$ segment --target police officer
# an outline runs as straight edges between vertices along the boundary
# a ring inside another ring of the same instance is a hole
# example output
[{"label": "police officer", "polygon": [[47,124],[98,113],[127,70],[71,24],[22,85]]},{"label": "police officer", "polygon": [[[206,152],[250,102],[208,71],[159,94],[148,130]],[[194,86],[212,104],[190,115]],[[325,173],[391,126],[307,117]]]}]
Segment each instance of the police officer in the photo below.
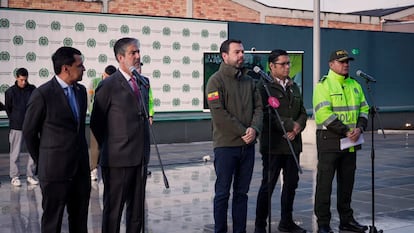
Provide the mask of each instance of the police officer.
[{"label": "police officer", "polygon": [[358,82],[349,76],[349,61],[354,60],[345,50],[336,50],[330,56],[329,65],[330,69],[327,75],[322,78],[315,88],[313,96],[313,105],[317,130],[316,132],[318,157],[316,190],[314,211],[317,218],[318,228],[318,233],[333,233],[330,224],[331,215],[330,210],[330,205],[332,186],[332,181],[336,172],[337,180],[337,208],[340,218],[340,222],[339,229],[343,231],[360,232],[365,232],[369,227],[360,224],[354,219],[351,204],[352,195],[356,165],[356,150],[361,149],[360,145],[354,146],[341,150],[340,147],[340,138],[347,138],[352,142],[357,142],[367,125],[369,107],[367,103],[361,87]]}]

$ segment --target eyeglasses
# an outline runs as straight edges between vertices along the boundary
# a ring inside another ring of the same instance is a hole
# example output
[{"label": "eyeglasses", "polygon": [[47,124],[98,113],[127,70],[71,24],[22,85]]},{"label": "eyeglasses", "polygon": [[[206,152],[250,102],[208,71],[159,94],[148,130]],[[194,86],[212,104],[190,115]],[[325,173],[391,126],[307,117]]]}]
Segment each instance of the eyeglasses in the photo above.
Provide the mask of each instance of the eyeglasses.
[{"label": "eyeglasses", "polygon": [[283,66],[289,65],[289,67],[291,63],[290,62],[286,62],[280,63],[274,62],[272,63],[277,64]]}]

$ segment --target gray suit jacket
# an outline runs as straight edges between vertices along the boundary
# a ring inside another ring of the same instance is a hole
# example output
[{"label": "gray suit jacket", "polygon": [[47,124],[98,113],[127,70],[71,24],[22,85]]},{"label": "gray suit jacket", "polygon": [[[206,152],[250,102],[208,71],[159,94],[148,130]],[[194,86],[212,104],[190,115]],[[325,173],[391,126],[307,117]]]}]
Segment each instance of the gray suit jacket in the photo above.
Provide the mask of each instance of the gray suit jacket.
[{"label": "gray suit jacket", "polygon": [[140,85],[141,92],[143,95],[143,101],[138,101],[127,80],[123,76],[119,70],[114,74],[102,81],[96,89],[94,103],[91,118],[91,129],[97,140],[100,150],[100,165],[108,167],[125,167],[141,165],[143,161],[148,164],[149,150],[149,136],[148,119],[144,108],[148,109],[148,87]]},{"label": "gray suit jacket", "polygon": [[89,173],[89,163],[88,148],[85,133],[85,122],[87,105],[86,88],[79,84],[74,85],[74,91],[77,98],[79,108],[80,120],[79,124],[75,119],[64,91],[54,76],[52,79],[33,91],[28,103],[27,109],[23,126],[23,134],[26,141],[27,148],[31,156],[37,164],[38,174],[40,180],[49,181],[57,181],[70,179],[79,172],[87,176]]}]

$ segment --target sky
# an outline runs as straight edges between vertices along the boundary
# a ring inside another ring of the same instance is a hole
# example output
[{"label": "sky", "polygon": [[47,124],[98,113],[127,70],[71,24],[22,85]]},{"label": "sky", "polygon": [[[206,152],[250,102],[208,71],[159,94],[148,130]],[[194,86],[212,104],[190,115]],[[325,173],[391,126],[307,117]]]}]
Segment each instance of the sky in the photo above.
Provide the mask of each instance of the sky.
[{"label": "sky", "polygon": [[[321,11],[327,12],[346,13],[358,11],[370,10],[379,9],[399,7],[403,6],[414,5],[414,0],[320,0],[320,7]],[[257,0],[257,2],[260,2],[269,6],[305,10],[313,10],[314,0]]]}]

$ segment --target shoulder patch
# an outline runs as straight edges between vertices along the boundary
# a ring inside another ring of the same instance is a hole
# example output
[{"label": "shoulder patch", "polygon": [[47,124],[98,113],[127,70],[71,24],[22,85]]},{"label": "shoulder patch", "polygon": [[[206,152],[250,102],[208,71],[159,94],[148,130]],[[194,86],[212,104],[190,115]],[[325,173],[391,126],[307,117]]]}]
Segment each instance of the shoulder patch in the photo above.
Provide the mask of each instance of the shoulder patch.
[{"label": "shoulder patch", "polygon": [[211,101],[219,99],[219,95],[218,91],[216,91],[208,93],[208,101]]}]

